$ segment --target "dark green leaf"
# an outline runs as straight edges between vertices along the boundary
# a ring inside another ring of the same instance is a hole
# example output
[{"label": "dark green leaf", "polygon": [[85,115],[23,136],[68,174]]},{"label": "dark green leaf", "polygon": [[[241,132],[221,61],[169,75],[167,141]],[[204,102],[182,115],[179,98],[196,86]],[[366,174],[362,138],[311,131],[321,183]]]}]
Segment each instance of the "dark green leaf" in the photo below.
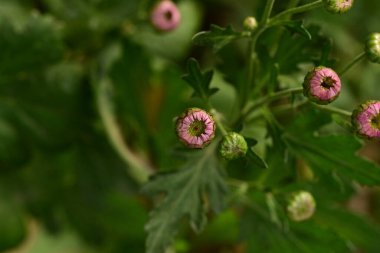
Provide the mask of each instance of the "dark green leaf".
[{"label": "dark green leaf", "polygon": [[201,72],[198,62],[193,58],[192,58],[188,60],[187,67],[187,71],[188,73],[182,78],[193,88],[194,92],[193,96],[196,96],[201,98],[205,100],[207,99],[216,92],[217,92],[217,89],[213,88],[210,89],[210,85],[213,75],[213,71],[208,71],[204,73]]},{"label": "dark green leaf", "polygon": [[360,143],[354,136],[348,135],[341,135],[319,136],[312,133],[324,122],[330,120],[323,114],[312,111],[308,111],[294,121],[288,128],[283,137],[290,151],[295,155],[303,159],[316,171],[321,173],[331,173],[335,172],[344,178],[367,185],[373,185],[380,184],[380,168],[372,162],[360,157],[356,153],[361,147]]},{"label": "dark green leaf", "polygon": [[353,244],[359,249],[364,251],[362,252],[380,252],[380,246],[379,242],[380,234],[380,229],[371,222],[359,216],[349,212],[345,210],[334,208],[319,208],[316,214],[315,218],[321,225],[329,227],[343,238],[347,243]]},{"label": "dark green leaf", "polygon": [[231,25],[226,27],[227,28],[220,27],[216,25],[211,25],[211,30],[209,31],[205,31],[195,34],[193,38],[192,39],[195,44],[205,46],[211,46],[215,52],[219,51],[222,48],[233,41],[242,37],[242,34],[238,32],[234,31]]},{"label": "dark green leaf", "polygon": [[304,27],[303,23],[304,22],[299,20],[297,21],[289,21],[284,24],[285,27],[292,32],[297,33],[306,38],[310,40],[312,39],[312,36],[308,30]]},{"label": "dark green leaf", "polygon": [[249,165],[255,168],[257,167],[260,168],[268,168],[268,166],[266,162],[251,149],[249,149],[247,153],[247,158]]},{"label": "dark green leaf", "polygon": [[160,174],[156,176],[142,188],[143,192],[150,194],[156,194],[165,193],[165,197],[157,207],[152,211],[150,220],[145,227],[148,232],[147,245],[147,253],[162,253],[172,241],[183,218],[188,217],[193,229],[197,232],[203,229],[207,221],[206,214],[208,203],[214,211],[220,211],[223,206],[223,198],[227,188],[221,174],[216,155],[214,154],[215,144],[202,151],[197,152],[186,162],[181,170],[172,173]]}]

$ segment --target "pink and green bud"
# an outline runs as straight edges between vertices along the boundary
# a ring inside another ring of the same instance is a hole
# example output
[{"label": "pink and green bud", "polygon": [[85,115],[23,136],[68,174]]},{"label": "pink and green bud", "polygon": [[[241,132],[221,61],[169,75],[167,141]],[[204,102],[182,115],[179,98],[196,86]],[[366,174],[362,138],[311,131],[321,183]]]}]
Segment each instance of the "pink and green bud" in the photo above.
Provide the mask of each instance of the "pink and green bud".
[{"label": "pink and green bud", "polygon": [[179,10],[175,4],[170,0],[161,0],[160,2],[156,4],[151,13],[151,17],[150,17],[152,25],[158,30],[161,31],[169,31],[173,30],[179,26],[181,19],[181,15]]},{"label": "pink and green bud", "polygon": [[354,0],[323,0],[324,5],[326,10],[332,13],[344,13],[351,9],[352,5],[353,7]]},{"label": "pink and green bud", "polygon": [[363,138],[380,140],[380,101],[376,101],[372,100],[373,101],[367,101],[366,103],[359,105],[359,107],[353,111],[351,119],[352,119],[352,124],[356,133]]},{"label": "pink and green bud", "polygon": [[228,160],[234,160],[245,156],[248,149],[248,146],[246,141],[243,136],[235,132],[231,132],[226,135],[223,138],[220,144],[219,151],[222,157]]},{"label": "pink and green bud", "polygon": [[318,104],[326,104],[330,103],[336,99],[339,95],[341,90],[341,82],[339,77],[335,71],[326,67],[320,66],[311,70],[306,76],[304,80],[303,85],[304,90],[303,91],[304,95],[314,102]]},{"label": "pink and green bud", "polygon": [[380,63],[380,33],[373,33],[371,34],[370,34],[366,42],[365,49],[366,54],[369,60],[375,63]]},{"label": "pink and green bud", "polygon": [[316,205],[314,198],[309,192],[305,191],[301,191],[293,194],[291,198],[287,207],[287,210],[288,216],[291,220],[296,221],[303,221],[308,219],[312,217],[315,211]]},{"label": "pink and green bud", "polygon": [[249,16],[248,17],[247,16],[243,22],[243,25],[245,29],[246,30],[251,31],[255,30],[258,26],[257,20],[253,17]]},{"label": "pink and green bud", "polygon": [[205,111],[201,109],[197,108],[191,108],[178,118],[176,124],[176,128],[177,134],[181,142],[182,142],[187,146],[191,148],[202,148],[209,144],[214,137],[215,131],[215,122],[212,116]]}]

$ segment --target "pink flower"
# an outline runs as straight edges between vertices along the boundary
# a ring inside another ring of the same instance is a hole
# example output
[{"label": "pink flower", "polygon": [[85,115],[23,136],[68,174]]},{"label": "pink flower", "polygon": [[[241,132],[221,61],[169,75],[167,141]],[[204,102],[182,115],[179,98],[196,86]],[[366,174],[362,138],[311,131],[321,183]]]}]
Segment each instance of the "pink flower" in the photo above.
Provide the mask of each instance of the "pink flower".
[{"label": "pink flower", "polygon": [[197,108],[191,108],[186,111],[182,116],[178,118],[176,125],[177,134],[180,140],[187,146],[191,148],[202,148],[206,146],[214,138],[215,128],[215,123],[213,117],[205,111],[201,109]]},{"label": "pink flower", "polygon": [[169,31],[173,30],[178,27],[179,24],[181,19],[181,15],[180,12],[175,4],[170,0],[163,0],[156,4],[156,5],[151,13],[151,21],[153,25],[157,30],[164,31]]},{"label": "pink flower", "polygon": [[306,76],[303,84],[304,90],[304,95],[308,97],[311,100],[319,104],[327,104],[335,100],[339,96],[341,89],[341,82],[339,77],[336,72],[329,68],[321,66],[319,66],[310,71]]},{"label": "pink flower", "polygon": [[380,101],[374,101],[372,100],[360,105],[352,114],[352,123],[358,135],[370,139],[380,139]]}]

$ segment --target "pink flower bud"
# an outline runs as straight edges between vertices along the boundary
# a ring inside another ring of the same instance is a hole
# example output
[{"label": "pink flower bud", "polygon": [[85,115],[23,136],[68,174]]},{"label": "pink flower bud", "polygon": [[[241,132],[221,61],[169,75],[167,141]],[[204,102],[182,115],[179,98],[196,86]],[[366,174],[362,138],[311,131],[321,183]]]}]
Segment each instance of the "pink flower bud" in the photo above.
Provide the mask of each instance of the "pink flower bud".
[{"label": "pink flower bud", "polygon": [[156,4],[151,13],[151,21],[153,25],[157,30],[162,31],[169,31],[173,30],[178,27],[179,24],[181,19],[181,15],[180,12],[175,4],[170,0],[163,0]]},{"label": "pink flower bud", "polygon": [[372,100],[360,105],[352,114],[352,124],[354,127],[357,134],[362,137],[369,139],[375,139],[380,140],[380,101],[376,101]]},{"label": "pink flower bud", "polygon": [[198,108],[191,108],[186,111],[182,116],[177,119],[176,128],[177,134],[180,140],[187,146],[191,148],[202,148],[209,144],[214,137],[215,129],[215,123],[213,117],[203,110]]},{"label": "pink flower bud", "polygon": [[346,12],[351,9],[352,5],[353,7],[354,0],[323,0],[324,5],[327,11],[331,12],[332,13],[342,13]]},{"label": "pink flower bud", "polygon": [[326,104],[330,103],[336,99],[339,95],[341,90],[341,82],[339,76],[331,69],[323,66],[319,66],[310,71],[306,76],[303,84],[304,90],[304,95],[314,102],[320,104]]}]

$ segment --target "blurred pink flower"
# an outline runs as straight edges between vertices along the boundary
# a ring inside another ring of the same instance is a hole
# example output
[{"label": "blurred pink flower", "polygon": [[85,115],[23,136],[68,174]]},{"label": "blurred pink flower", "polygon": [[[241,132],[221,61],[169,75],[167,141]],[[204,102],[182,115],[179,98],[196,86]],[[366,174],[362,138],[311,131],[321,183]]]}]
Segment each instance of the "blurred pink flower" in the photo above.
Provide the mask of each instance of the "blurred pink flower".
[{"label": "blurred pink flower", "polygon": [[180,12],[175,4],[170,0],[162,0],[154,7],[152,12],[151,13],[151,21],[153,25],[157,30],[164,31],[169,31],[173,30],[178,27],[179,24],[181,19],[181,15]]}]

